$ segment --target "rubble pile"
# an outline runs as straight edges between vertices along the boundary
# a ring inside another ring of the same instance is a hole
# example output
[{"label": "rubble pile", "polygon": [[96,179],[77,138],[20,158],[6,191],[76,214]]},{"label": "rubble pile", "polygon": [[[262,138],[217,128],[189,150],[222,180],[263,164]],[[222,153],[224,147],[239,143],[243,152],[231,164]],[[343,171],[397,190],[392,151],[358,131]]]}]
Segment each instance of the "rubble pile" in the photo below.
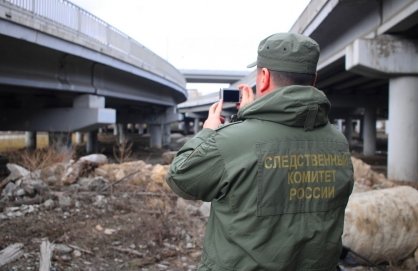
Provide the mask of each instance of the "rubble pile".
[{"label": "rubble pile", "polygon": [[[50,266],[50,270],[195,270],[201,254],[204,226],[210,210],[210,204],[183,200],[172,193],[164,180],[170,163],[175,153],[167,152],[161,157],[162,164],[149,164],[141,160],[117,164],[110,163],[106,156],[99,154],[86,156],[74,161],[60,162],[41,169],[30,171],[16,164],[7,164],[8,175],[0,181],[0,270],[38,270],[42,260],[49,261],[41,264]],[[342,264],[343,270],[381,270],[382,266],[387,270],[416,270],[418,263],[418,192],[415,188],[387,180],[384,175],[372,171],[369,165],[356,158],[352,158],[355,172],[355,187],[346,210],[346,220],[343,237],[343,245],[350,250],[346,259]]]},{"label": "rubble pile", "polygon": [[[97,154],[83,157],[75,161],[55,164],[45,168],[31,172],[16,164],[6,164],[10,174],[0,182],[0,226],[2,233],[0,237],[0,270],[39,270],[41,255],[46,247],[50,249],[50,270],[195,270],[201,254],[201,243],[206,219],[199,210],[200,204],[177,199],[164,181],[168,166],[159,164],[152,165],[140,160],[118,164],[109,164],[105,155]],[[16,247],[20,249],[13,254],[13,259],[7,252]],[[50,242],[50,246],[42,245],[46,241]]]}]

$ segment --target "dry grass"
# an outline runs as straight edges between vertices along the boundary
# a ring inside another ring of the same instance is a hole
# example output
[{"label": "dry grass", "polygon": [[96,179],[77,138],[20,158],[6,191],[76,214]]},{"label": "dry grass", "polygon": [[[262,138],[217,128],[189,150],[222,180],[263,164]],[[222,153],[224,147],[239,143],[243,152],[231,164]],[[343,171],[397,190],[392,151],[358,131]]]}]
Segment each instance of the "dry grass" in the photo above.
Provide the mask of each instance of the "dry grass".
[{"label": "dry grass", "polygon": [[24,149],[7,153],[5,155],[9,160],[10,163],[14,163],[20,165],[29,170],[32,171],[39,169],[45,168],[54,164],[62,162],[66,162],[72,159],[74,151],[71,149],[63,148],[47,147],[42,149],[30,150]]},{"label": "dry grass", "polygon": [[133,146],[132,142],[130,142],[126,140],[125,140],[121,143],[116,143],[116,144],[113,148],[113,155],[115,159],[118,163],[122,163],[132,160],[132,153],[133,155],[132,146]]}]

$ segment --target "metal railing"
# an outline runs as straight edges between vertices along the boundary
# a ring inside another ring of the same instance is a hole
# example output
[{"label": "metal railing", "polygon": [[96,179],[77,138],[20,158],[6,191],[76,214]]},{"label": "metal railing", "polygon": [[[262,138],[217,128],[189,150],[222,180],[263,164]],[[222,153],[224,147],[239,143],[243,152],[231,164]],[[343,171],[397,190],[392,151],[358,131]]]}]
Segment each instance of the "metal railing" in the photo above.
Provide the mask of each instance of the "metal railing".
[{"label": "metal railing", "polygon": [[176,84],[184,88],[186,83],[184,78],[180,71],[166,61],[138,42],[114,27],[83,9],[66,0],[0,0],[0,2],[6,2],[30,12],[32,15],[47,19],[64,27],[70,28],[74,31],[98,42],[103,46],[107,47],[110,51],[115,50],[125,55],[122,60],[142,69],[151,72]]}]

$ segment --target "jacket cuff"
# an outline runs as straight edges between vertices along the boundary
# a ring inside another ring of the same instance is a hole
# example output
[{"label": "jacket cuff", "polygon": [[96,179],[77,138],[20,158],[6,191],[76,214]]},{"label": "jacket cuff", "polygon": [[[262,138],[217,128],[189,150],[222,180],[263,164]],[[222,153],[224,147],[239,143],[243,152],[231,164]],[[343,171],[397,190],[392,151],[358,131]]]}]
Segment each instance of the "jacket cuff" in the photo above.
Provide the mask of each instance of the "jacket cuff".
[{"label": "jacket cuff", "polygon": [[193,197],[195,196],[190,195],[185,192],[180,188],[177,185],[173,180],[171,176],[169,174],[166,179],[166,181],[170,188],[172,189],[174,193],[183,198],[187,200],[196,200],[197,198]]}]

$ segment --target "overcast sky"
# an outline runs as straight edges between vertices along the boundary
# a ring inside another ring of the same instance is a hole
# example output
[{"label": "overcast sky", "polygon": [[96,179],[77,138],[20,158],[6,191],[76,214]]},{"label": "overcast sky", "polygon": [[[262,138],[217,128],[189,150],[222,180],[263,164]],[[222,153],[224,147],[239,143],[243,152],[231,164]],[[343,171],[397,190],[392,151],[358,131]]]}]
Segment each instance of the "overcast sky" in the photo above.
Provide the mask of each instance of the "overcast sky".
[{"label": "overcast sky", "polygon": [[288,31],[311,0],[70,0],[70,1],[92,13],[136,40],[172,64],[179,69],[241,70],[247,70],[246,66],[255,60],[257,48],[259,41],[272,33]]}]

